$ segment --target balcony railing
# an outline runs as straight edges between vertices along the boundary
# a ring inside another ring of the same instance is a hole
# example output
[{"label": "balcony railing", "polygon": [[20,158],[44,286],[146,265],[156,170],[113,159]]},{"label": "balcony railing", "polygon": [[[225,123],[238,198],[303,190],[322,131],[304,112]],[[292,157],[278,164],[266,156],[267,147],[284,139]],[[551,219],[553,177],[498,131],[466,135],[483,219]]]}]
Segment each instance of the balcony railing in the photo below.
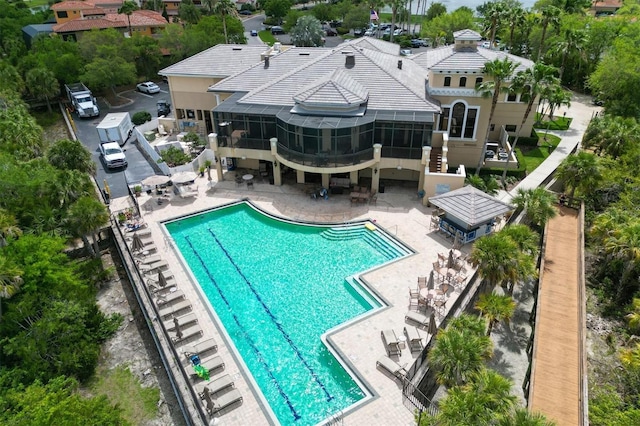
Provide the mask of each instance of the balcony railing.
[{"label": "balcony railing", "polygon": [[292,150],[281,144],[277,146],[278,154],[286,160],[294,162],[302,165],[314,167],[342,167],[356,165],[373,159],[373,148],[371,148],[353,153],[343,154],[336,154],[329,152],[321,152],[314,154],[303,153],[299,151]]},{"label": "balcony railing", "polygon": [[244,136],[240,137],[218,136],[218,143],[220,147],[228,147],[249,149],[264,150],[270,150],[270,144],[268,140],[251,138]]},{"label": "balcony railing", "polygon": [[414,159],[418,159],[418,160],[422,158],[422,148],[404,148],[388,146],[382,146],[382,156],[385,158],[393,158]]}]

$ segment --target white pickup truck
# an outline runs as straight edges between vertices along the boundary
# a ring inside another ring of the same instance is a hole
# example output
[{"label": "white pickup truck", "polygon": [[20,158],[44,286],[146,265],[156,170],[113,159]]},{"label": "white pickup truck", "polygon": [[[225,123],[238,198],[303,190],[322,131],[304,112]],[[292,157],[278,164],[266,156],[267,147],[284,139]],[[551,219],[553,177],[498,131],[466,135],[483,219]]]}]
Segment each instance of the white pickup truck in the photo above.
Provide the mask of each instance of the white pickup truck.
[{"label": "white pickup truck", "polygon": [[100,155],[105,164],[107,168],[111,169],[115,168],[126,167],[128,163],[127,162],[124,152],[120,146],[117,142],[108,142],[100,144]]}]

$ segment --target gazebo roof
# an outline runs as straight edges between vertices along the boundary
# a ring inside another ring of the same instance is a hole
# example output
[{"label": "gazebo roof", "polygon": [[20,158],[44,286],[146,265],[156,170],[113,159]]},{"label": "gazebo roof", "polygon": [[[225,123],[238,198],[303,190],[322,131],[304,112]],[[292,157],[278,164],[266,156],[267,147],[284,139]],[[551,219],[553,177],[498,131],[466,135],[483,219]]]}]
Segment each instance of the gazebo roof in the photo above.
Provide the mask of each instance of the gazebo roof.
[{"label": "gazebo roof", "polygon": [[480,224],[485,223],[496,217],[515,209],[514,207],[497,199],[492,196],[481,191],[469,185],[462,188],[429,198],[429,202],[445,211],[446,213],[459,219],[471,226],[476,226]]}]

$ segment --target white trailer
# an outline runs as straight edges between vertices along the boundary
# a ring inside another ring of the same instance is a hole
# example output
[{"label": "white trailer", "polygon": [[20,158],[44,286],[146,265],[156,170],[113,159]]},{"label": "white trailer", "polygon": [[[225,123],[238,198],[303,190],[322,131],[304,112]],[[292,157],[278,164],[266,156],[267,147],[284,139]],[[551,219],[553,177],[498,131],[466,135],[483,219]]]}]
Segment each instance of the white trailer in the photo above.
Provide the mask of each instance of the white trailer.
[{"label": "white trailer", "polygon": [[120,113],[108,113],[103,120],[98,124],[97,129],[101,143],[110,142],[116,142],[121,146],[125,144],[131,135],[134,127],[128,112],[124,112]]}]

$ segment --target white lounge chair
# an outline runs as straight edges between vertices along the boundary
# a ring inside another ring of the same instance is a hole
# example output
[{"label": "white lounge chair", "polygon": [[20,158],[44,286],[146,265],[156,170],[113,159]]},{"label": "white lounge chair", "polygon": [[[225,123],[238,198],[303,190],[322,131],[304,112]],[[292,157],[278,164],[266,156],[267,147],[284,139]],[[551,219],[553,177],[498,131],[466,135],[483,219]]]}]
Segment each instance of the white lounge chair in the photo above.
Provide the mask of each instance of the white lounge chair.
[{"label": "white lounge chair", "polygon": [[230,392],[225,394],[220,397],[213,400],[210,399],[206,400],[206,408],[208,413],[212,416],[218,412],[236,403],[242,403],[243,398],[240,392],[236,388]]},{"label": "white lounge chair", "polygon": [[179,194],[181,198],[197,197],[198,195],[198,191],[196,186],[195,188],[188,186],[180,186],[179,189]]},{"label": "white lounge chair", "polygon": [[172,292],[157,296],[156,302],[158,306],[170,304],[175,301],[177,300],[184,299],[185,297],[184,292],[180,290]]},{"label": "white lounge chair", "polygon": [[165,320],[171,318],[179,313],[183,313],[187,311],[192,309],[192,306],[189,300],[185,299],[177,303],[171,304],[167,304],[159,305],[158,309],[162,320]]},{"label": "white lounge chair", "polygon": [[383,369],[391,374],[396,378],[404,380],[408,374],[405,368],[387,356],[383,356],[376,362],[376,366]]},{"label": "white lounge chair", "polygon": [[411,352],[417,351],[421,351],[423,348],[422,340],[416,327],[408,326],[410,327],[404,327],[404,332],[407,338],[407,341],[409,345]]},{"label": "white lounge chair", "polygon": [[401,354],[400,342],[399,341],[393,330],[381,330],[381,336],[385,345],[385,348],[389,356],[395,355],[400,356]]},{"label": "white lounge chair", "polygon": [[[225,369],[225,364],[221,356],[213,356],[200,361],[200,365],[205,368],[210,372],[219,369]],[[200,376],[194,371],[192,373],[192,380],[201,380]]]},{"label": "white lounge chair", "polygon": [[143,264],[139,264],[138,267],[139,268],[141,272],[145,273],[152,272],[156,272],[160,269],[164,270],[168,269],[168,264],[166,260],[162,260],[158,262],[156,262]]},{"label": "white lounge chair", "polygon": [[224,390],[234,387],[234,382],[232,378],[228,373],[222,376],[211,381],[207,383],[201,382],[196,384],[195,388],[197,393],[204,399],[204,393],[207,392],[211,395],[213,395]]},{"label": "white lounge chair", "polygon": [[[177,319],[177,320],[180,327],[187,327],[193,324],[198,322],[197,314],[193,313],[191,313],[178,317],[173,317]],[[175,330],[175,322],[173,318],[164,321],[164,325],[167,331],[171,332]]]},{"label": "white lounge chair", "polygon": [[182,343],[197,336],[202,336],[202,330],[198,324],[195,323],[190,326],[182,328],[181,326],[178,330],[174,330],[175,335],[171,337],[172,341],[176,344],[178,343]]},{"label": "white lounge chair", "polygon": [[218,347],[217,343],[214,338],[209,338],[190,346],[188,351],[184,351],[187,358],[192,354],[197,354],[201,357],[206,354],[211,352],[212,353],[217,351]]},{"label": "white lounge chair", "polygon": [[[424,315],[414,311],[408,311],[405,315],[405,320],[406,322],[411,321],[415,323],[420,327],[424,328],[428,327],[429,323],[429,315]],[[430,312],[427,312],[427,314],[430,314]]]}]

